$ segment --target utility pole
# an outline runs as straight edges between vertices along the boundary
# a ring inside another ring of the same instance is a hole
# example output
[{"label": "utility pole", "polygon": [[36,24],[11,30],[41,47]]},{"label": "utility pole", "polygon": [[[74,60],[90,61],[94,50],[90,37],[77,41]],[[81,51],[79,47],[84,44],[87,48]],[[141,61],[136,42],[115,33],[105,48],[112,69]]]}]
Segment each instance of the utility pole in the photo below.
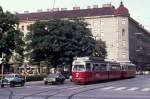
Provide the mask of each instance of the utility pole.
[{"label": "utility pole", "polygon": [[53,10],[55,6],[55,0],[53,2]]}]

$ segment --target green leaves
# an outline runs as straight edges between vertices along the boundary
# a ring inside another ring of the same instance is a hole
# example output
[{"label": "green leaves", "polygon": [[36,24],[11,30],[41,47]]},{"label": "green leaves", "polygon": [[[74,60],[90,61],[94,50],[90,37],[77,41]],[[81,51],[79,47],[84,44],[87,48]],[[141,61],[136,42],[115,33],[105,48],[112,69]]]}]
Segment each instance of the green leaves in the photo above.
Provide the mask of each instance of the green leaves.
[{"label": "green leaves", "polygon": [[8,11],[6,12],[3,11],[2,7],[0,7],[0,54],[3,53],[5,53],[7,57],[8,55],[10,59],[10,55],[11,57],[13,53],[15,50],[16,55],[18,53],[20,55],[24,54],[23,53],[23,47],[24,43],[22,39],[23,33],[16,29],[18,22],[17,17],[13,14],[12,14],[9,12]]},{"label": "green leaves", "polygon": [[96,43],[92,36],[91,32],[87,27],[87,23],[83,22],[84,21],[75,20],[69,21],[71,20],[51,20],[49,21],[38,21],[34,24],[30,26],[30,31],[32,31],[28,33],[27,38],[28,41],[32,41],[28,44],[28,49],[32,50],[31,56],[31,60],[33,60],[37,62],[44,61],[48,61],[52,64],[50,65],[57,66],[62,65],[62,63],[68,63],[71,65],[73,57],[78,56],[89,56],[93,55],[93,51],[95,51],[95,47]]}]

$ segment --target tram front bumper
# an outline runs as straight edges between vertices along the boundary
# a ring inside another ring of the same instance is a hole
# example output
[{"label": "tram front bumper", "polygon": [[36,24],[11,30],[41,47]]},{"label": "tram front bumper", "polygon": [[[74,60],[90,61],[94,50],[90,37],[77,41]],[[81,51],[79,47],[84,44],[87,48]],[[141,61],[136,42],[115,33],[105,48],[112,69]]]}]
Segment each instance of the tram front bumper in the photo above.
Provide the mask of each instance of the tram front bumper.
[{"label": "tram front bumper", "polygon": [[74,77],[73,82],[78,83],[85,83],[89,81],[87,78],[75,78]]}]

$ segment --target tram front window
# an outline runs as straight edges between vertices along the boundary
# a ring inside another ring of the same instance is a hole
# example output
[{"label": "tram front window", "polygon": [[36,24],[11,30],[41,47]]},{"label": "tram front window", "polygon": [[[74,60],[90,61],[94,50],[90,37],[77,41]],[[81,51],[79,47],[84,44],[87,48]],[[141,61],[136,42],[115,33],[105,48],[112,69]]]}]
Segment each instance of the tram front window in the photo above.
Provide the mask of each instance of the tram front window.
[{"label": "tram front window", "polygon": [[74,65],[73,70],[74,71],[85,71],[85,66],[83,65]]},{"label": "tram front window", "polygon": [[91,64],[90,63],[86,63],[86,71],[91,71]]}]

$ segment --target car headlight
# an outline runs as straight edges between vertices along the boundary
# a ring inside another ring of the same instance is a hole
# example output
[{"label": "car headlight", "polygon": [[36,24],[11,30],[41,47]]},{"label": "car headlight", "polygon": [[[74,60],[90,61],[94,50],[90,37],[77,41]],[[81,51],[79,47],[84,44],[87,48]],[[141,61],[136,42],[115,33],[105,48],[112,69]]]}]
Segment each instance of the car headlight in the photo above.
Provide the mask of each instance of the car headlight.
[{"label": "car headlight", "polygon": [[45,81],[46,81],[46,78],[42,79]]},{"label": "car headlight", "polygon": [[56,78],[51,79],[54,81],[56,81]]}]

